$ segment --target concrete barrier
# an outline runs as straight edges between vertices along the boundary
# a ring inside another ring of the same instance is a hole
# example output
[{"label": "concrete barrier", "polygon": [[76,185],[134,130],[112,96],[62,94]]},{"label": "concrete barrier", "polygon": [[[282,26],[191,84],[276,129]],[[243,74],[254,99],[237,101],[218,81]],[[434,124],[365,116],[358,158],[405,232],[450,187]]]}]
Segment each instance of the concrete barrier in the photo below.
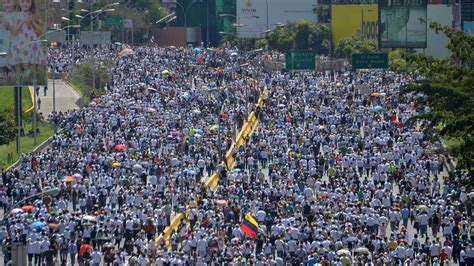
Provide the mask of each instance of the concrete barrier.
[{"label": "concrete barrier", "polygon": [[170,246],[170,242],[171,232],[178,227],[178,226],[184,218],[184,214],[183,213],[179,213],[173,217],[170,222],[170,225],[166,227],[161,235],[160,235],[155,239],[156,243],[159,243],[161,237],[162,238],[163,237],[164,238],[166,242],[166,246],[168,247]]}]

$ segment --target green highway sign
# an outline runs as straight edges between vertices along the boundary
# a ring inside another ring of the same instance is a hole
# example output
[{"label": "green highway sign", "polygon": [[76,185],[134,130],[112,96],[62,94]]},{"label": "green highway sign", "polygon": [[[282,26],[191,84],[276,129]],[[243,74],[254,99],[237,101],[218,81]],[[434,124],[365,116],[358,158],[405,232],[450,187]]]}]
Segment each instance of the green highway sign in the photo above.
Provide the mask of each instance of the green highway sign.
[{"label": "green highway sign", "polygon": [[316,66],[315,53],[316,52],[309,50],[305,50],[307,51],[291,51],[287,52],[285,56],[286,64],[286,69],[289,70],[314,70]]},{"label": "green highway sign", "polygon": [[373,54],[353,54],[352,57],[352,65],[353,69],[361,69],[382,68],[387,68],[388,66],[388,54],[386,53],[375,53]]},{"label": "green highway sign", "polygon": [[111,27],[109,26],[121,25],[123,21],[123,18],[119,16],[109,16],[107,17],[106,18],[106,26]]}]

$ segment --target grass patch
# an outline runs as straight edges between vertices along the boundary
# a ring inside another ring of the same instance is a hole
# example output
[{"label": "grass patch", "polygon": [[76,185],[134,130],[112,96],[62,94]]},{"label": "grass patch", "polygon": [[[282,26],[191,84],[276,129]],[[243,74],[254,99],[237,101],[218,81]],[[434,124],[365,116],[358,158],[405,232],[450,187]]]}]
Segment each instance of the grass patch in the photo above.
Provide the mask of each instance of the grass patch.
[{"label": "grass patch", "polygon": [[86,104],[90,103],[90,96],[88,92],[92,89],[90,88],[86,88],[84,85],[84,83],[79,81],[78,78],[74,78],[74,76],[72,79],[68,80],[69,84],[81,94],[83,100],[85,105],[88,105]]},{"label": "grass patch", "polygon": [[[28,131],[32,129],[32,125],[31,121],[24,120],[24,129],[26,136],[22,137],[20,141],[20,154],[27,153],[31,151],[54,134],[54,126],[51,124],[43,121],[39,121],[37,125],[40,132],[37,137],[37,145],[34,145],[34,138],[27,135]],[[0,145],[0,168],[6,168],[8,167],[18,160],[19,156],[16,152],[16,139],[8,144],[4,145]],[[8,163],[8,154],[13,154],[13,163]]]},{"label": "grass patch", "polygon": [[[14,88],[12,87],[7,87],[4,86],[0,87],[0,111],[13,112],[14,110]],[[33,106],[32,103],[29,91],[27,87],[23,87],[22,92],[22,104],[23,112],[29,109]]]}]

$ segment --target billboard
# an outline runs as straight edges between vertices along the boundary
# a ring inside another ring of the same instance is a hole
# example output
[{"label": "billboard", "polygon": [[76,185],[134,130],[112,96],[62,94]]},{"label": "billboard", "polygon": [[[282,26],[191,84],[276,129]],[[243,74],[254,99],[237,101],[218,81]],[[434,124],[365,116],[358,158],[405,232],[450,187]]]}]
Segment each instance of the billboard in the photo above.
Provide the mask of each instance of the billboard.
[{"label": "billboard", "polygon": [[111,42],[111,34],[110,32],[96,31],[90,32],[92,31],[81,31],[80,38],[80,40],[81,44],[92,45],[106,44],[110,44]]},{"label": "billboard", "polygon": [[464,21],[463,24],[463,29],[466,34],[472,36],[474,36],[474,21]]},{"label": "billboard", "polygon": [[371,40],[377,43],[378,35],[378,4],[344,4],[342,5],[331,5],[331,18],[332,16],[331,25],[332,39],[333,47],[337,47],[340,41],[345,38],[350,38],[359,34],[366,39]]},{"label": "billboard", "polygon": [[242,38],[261,38],[265,36],[267,30],[271,30],[278,25],[303,19],[305,19],[315,24],[317,18],[313,11],[316,1],[306,0],[294,0],[290,1],[286,0],[236,0],[236,16],[235,20],[238,36]]},{"label": "billboard", "polygon": [[48,1],[46,0],[25,0],[20,2],[13,0],[4,0],[0,10],[1,31],[0,44],[1,42],[0,51],[2,54],[1,67],[3,71],[2,85],[6,86],[23,85],[44,85],[46,80],[47,48],[47,41],[39,41],[45,39],[45,31],[48,18],[46,14]]},{"label": "billboard", "polygon": [[474,0],[465,0],[461,1],[461,20],[464,21],[474,21]]},{"label": "billboard", "polygon": [[381,0],[379,8],[380,10],[380,48],[426,48],[427,44],[427,27],[426,23],[427,19],[427,7],[426,0]]},{"label": "billboard", "polygon": [[[428,27],[427,32],[427,45],[426,49],[422,50],[418,50],[418,52],[423,52],[428,55],[438,58],[445,58],[450,56],[451,54],[450,50],[446,48],[448,41],[447,36],[442,32],[435,33],[436,31]],[[454,19],[452,6],[439,4],[433,5],[428,4],[427,11],[428,21],[435,21],[439,22],[442,26],[446,26],[451,27]]]}]

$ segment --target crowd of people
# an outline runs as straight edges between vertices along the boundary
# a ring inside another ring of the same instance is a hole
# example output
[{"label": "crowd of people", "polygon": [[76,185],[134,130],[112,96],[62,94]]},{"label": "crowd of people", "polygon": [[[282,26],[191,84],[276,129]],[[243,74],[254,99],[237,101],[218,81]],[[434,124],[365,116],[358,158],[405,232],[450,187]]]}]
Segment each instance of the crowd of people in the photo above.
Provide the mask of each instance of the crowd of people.
[{"label": "crowd of people", "polygon": [[[29,265],[220,265],[455,265],[474,265],[474,230],[471,224],[470,191],[458,185],[466,173],[458,172],[448,175],[437,152],[441,145],[436,136],[423,133],[431,126],[428,122],[407,123],[407,119],[430,110],[414,104],[413,95],[407,94],[401,102],[400,87],[421,76],[378,71],[332,73],[271,71],[264,69],[261,60],[268,55],[240,53],[226,49],[131,47],[121,51],[113,47],[94,49],[94,57],[115,60],[111,81],[104,94],[93,99],[87,107],[55,116],[62,128],[45,152],[24,154],[18,168],[2,171],[1,199],[4,219],[0,234],[5,264],[10,261],[15,244],[25,246]],[[244,144],[231,152],[238,165],[231,170],[221,163],[247,116],[254,110],[260,122]],[[79,64],[90,55],[90,51],[78,49],[73,53],[66,48],[53,48],[50,68],[70,69],[72,63]],[[250,214],[259,223],[254,239],[240,229],[245,214]],[[171,232],[168,240],[162,232],[179,212],[186,216]],[[205,180],[215,172],[219,172],[219,183],[215,191],[205,185]],[[267,95],[262,109],[255,107],[260,95]]]}]

